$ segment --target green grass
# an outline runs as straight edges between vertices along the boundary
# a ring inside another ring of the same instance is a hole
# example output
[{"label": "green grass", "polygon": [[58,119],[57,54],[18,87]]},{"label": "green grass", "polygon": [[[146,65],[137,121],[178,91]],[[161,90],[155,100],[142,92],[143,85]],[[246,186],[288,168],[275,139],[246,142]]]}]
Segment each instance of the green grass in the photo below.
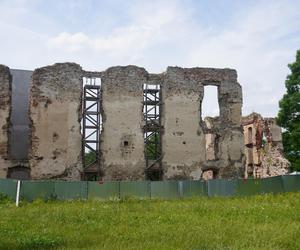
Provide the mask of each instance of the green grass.
[{"label": "green grass", "polygon": [[179,200],[138,200],[132,199],[108,201],[82,201],[62,202],[54,201],[48,202],[36,201],[32,203],[24,203],[17,209],[12,202],[8,202],[3,199],[0,203],[0,249],[93,249],[300,249],[300,193],[287,193],[278,195],[266,195],[241,198],[198,198]]}]

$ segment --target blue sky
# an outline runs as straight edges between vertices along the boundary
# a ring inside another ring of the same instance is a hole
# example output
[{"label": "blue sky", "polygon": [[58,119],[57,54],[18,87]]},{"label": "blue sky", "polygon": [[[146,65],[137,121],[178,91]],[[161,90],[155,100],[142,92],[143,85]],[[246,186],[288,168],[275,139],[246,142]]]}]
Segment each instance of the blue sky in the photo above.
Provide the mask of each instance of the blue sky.
[{"label": "blue sky", "polygon": [[[134,64],[144,67],[150,72],[163,72],[168,65],[187,67],[206,67],[235,68],[238,72],[238,78],[243,88],[244,104],[242,113],[247,114],[253,111],[261,113],[265,116],[276,116],[278,109],[278,102],[284,92],[284,81],[289,71],[286,64],[294,61],[296,50],[300,48],[300,1],[294,0],[244,1],[158,0],[147,1],[139,0],[104,0],[53,0],[49,1],[35,0],[0,0],[0,62],[12,68],[32,69],[59,62],[73,61],[79,63],[86,70],[103,70],[111,66]],[[205,95],[205,114],[214,115],[217,111],[215,92],[210,89]]]}]

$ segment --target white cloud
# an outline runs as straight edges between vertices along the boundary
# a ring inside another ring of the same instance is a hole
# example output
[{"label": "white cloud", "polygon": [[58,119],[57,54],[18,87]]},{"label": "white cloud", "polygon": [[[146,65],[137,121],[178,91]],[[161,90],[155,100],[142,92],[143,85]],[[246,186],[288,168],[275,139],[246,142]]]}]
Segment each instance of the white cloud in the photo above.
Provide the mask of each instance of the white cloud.
[{"label": "white cloud", "polygon": [[[133,1],[125,11],[130,17],[126,22],[104,34],[96,32],[92,34],[85,30],[70,30],[59,27],[55,33],[47,31],[47,27],[43,30],[43,34],[31,31],[31,27],[26,26],[21,22],[29,15],[33,16],[34,23],[52,23],[48,20],[40,14],[32,13],[28,5],[30,1],[31,5],[38,0],[22,0],[14,1],[14,7],[10,4],[12,0],[0,2],[0,10],[3,14],[0,18],[0,39],[2,43],[0,50],[1,62],[13,67],[24,68],[33,68],[53,63],[59,61],[75,61],[88,70],[102,70],[110,66],[124,64],[136,64],[144,67],[151,72],[160,72],[165,70],[168,65],[175,65],[187,67],[197,66],[204,67],[227,67],[236,68],[244,91],[244,114],[256,111],[268,116],[276,115],[278,107],[277,103],[285,91],[283,83],[288,72],[287,63],[292,62],[300,43],[300,2],[292,1],[254,1],[245,8],[233,11],[234,15],[224,24],[216,26],[206,23],[202,15],[206,9],[195,9],[192,1],[161,0],[145,1]],[[78,8],[85,6],[83,1],[76,0],[68,19],[76,18]],[[216,102],[209,104],[210,111],[206,114],[213,114],[216,110]],[[10,14],[15,18],[10,22]],[[222,9],[218,12],[222,16]],[[116,15],[110,18],[118,18]]]},{"label": "white cloud", "polygon": [[86,50],[93,50],[96,52],[109,52],[114,54],[118,53],[122,54],[131,51],[138,51],[146,47],[146,44],[150,42],[151,38],[152,31],[149,27],[141,26],[128,26],[128,27],[115,30],[113,33],[106,37],[97,37],[93,38],[81,32],[76,33],[72,34],[64,32],[53,38],[49,39],[48,46],[51,48],[59,49],[63,51],[67,51],[74,52]]},{"label": "white cloud", "polygon": [[105,56],[110,56],[123,59],[120,60],[126,62],[127,59],[130,63],[140,57],[139,55],[143,54],[146,49],[154,44],[164,41],[170,41],[170,33],[174,26],[184,17],[180,13],[179,4],[174,1],[163,1],[165,2],[156,1],[150,2],[146,2],[141,5],[137,4],[130,10],[132,17],[131,22],[123,27],[119,27],[111,31],[111,33],[106,36],[94,36],[88,35],[83,32],[71,33],[65,32],[61,33],[56,36],[49,39],[47,44],[50,49],[56,49],[69,52],[92,51],[96,53],[109,53]]}]

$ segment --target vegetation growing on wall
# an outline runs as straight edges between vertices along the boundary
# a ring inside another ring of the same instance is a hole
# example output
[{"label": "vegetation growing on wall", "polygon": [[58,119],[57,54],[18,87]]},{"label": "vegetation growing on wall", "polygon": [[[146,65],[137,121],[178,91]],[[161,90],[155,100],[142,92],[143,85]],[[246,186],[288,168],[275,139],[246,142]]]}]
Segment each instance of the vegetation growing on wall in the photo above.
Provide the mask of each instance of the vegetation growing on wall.
[{"label": "vegetation growing on wall", "polygon": [[96,153],[93,151],[88,151],[90,152],[86,152],[85,155],[85,161],[87,166],[88,166],[92,163],[96,161]]},{"label": "vegetation growing on wall", "polygon": [[157,154],[156,146],[159,146],[160,136],[156,134],[153,134],[149,137],[148,142],[145,146],[145,151],[146,155],[149,160],[156,160],[159,156]]}]

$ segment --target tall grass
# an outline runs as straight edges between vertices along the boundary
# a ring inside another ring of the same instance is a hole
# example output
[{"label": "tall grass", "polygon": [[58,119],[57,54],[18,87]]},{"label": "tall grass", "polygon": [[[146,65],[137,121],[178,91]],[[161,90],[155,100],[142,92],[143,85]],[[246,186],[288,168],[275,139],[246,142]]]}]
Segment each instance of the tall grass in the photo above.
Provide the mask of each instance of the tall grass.
[{"label": "tall grass", "polygon": [[0,249],[45,249],[49,248],[66,249],[200,249],[300,249],[300,193],[287,193],[278,195],[266,195],[243,198],[196,198],[180,200],[141,200],[131,199],[107,201],[77,201],[63,202],[53,201],[49,202],[37,201],[30,203],[24,203],[17,209],[12,202],[0,202]]}]

